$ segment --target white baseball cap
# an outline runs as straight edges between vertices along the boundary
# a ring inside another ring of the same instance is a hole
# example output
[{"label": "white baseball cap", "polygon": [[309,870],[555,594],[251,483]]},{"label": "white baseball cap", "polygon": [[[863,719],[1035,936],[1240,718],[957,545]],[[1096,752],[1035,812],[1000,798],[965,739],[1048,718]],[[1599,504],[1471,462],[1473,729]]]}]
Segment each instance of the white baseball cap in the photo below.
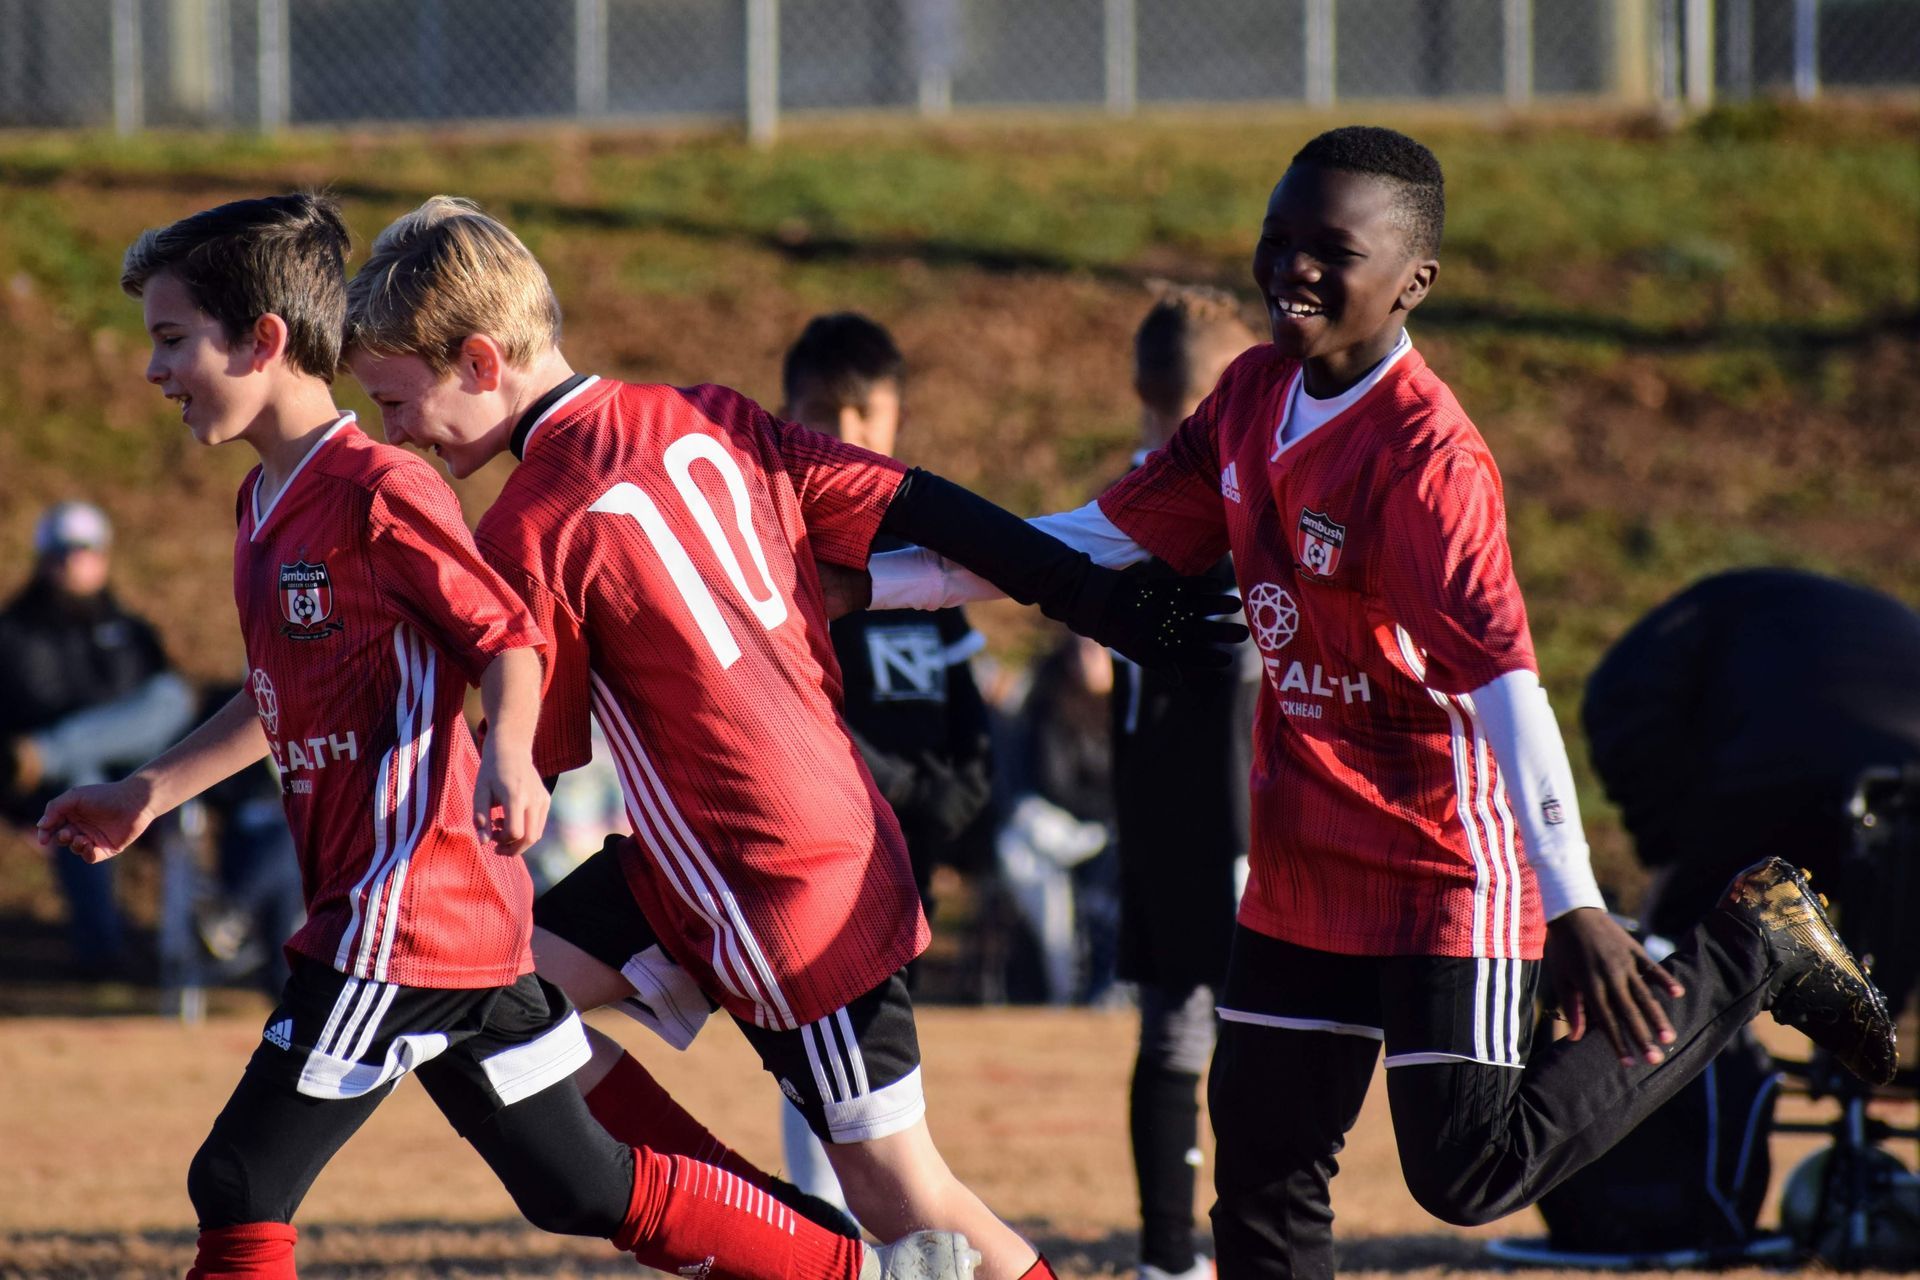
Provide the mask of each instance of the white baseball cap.
[{"label": "white baseball cap", "polygon": [[105,550],[112,541],[112,525],[104,512],[92,504],[76,501],[54,504],[44,512],[35,528],[34,543],[36,554],[42,558],[73,549]]}]

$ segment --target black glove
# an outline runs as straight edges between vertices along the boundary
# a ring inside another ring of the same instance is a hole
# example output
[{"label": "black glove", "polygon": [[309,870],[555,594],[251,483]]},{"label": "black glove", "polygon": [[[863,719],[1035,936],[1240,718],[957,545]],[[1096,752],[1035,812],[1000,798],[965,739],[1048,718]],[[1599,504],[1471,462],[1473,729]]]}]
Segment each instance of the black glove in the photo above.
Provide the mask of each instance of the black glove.
[{"label": "black glove", "polygon": [[1250,632],[1242,622],[1225,620],[1224,615],[1240,615],[1242,602],[1206,577],[1164,577],[1136,568],[1121,573],[1089,564],[1079,590],[1063,603],[1041,601],[1042,611],[1079,633],[1105,644],[1145,669],[1164,671],[1182,668],[1217,669],[1230,666],[1235,660],[1228,647],[1245,640]]}]

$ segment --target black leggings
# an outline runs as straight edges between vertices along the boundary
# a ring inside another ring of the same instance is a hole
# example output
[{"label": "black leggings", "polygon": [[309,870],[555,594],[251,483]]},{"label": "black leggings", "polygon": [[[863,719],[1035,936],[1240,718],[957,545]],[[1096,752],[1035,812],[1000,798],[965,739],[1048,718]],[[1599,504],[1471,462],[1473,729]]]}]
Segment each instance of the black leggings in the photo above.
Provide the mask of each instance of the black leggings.
[{"label": "black leggings", "polygon": [[[1724,913],[1714,911],[1665,964],[1681,981],[1687,994],[1664,1004],[1679,1037],[1660,1066],[1622,1069],[1607,1037],[1596,1028],[1579,1042],[1561,1040],[1532,1051],[1524,1069],[1459,1060],[1396,1065],[1387,1071],[1387,1087],[1402,1169],[1415,1200],[1435,1216],[1457,1224],[1481,1224],[1526,1207],[1603,1152],[1700,1072],[1763,1006],[1772,966],[1751,929]],[[1212,1211],[1219,1280],[1282,1280],[1333,1276],[1331,1181],[1346,1134],[1359,1114],[1381,1047],[1378,1041],[1358,1035],[1223,1020],[1209,1083],[1209,1108],[1216,1135],[1216,1202]]]},{"label": "black leggings", "polygon": [[[261,1222],[289,1223],[319,1172],[392,1091],[392,1085],[365,1096],[340,1101],[309,1098],[251,1071],[245,1073],[189,1167],[188,1190],[202,1230]],[[461,1135],[495,1172],[529,1222],[543,1230],[560,1234],[612,1238],[627,1217],[634,1180],[634,1152],[609,1136],[591,1117],[571,1077],[487,1117]],[[421,1071],[422,1082],[438,1105],[432,1071]]]}]

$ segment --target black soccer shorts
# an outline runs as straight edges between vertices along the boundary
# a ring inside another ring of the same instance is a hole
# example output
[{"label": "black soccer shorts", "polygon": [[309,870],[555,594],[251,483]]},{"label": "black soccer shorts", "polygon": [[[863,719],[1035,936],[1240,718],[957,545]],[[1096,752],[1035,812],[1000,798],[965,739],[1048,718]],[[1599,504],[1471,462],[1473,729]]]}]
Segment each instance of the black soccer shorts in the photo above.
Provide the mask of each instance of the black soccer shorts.
[{"label": "black soccer shorts", "polygon": [[1341,955],[1294,945],[1240,926],[1236,928],[1227,982],[1216,1003],[1222,1021],[1357,1036],[1384,1043],[1387,1067],[1461,1060],[1506,1067],[1523,1068],[1529,1052],[1539,961],[1513,959],[1412,956],[1370,957]]},{"label": "black soccer shorts", "polygon": [[[771,1030],[734,1018],[782,1092],[824,1142],[850,1144],[904,1131],[922,1117],[925,1109],[913,1008],[903,969],[860,997],[815,1022],[790,1030]],[[633,993],[615,1006],[681,1050],[688,1046],[716,1004],[666,952],[628,887],[612,840],[535,901],[534,923],[623,974]]]},{"label": "black soccer shorts", "polygon": [[409,987],[348,976],[310,959],[297,957],[279,1004],[269,1017],[247,1070],[308,1097],[327,1100],[360,1098],[386,1089],[409,1071],[421,1077],[456,1130],[464,1135],[500,1111],[573,1075],[591,1055],[579,1017],[562,991],[531,973],[504,987],[459,990]]}]

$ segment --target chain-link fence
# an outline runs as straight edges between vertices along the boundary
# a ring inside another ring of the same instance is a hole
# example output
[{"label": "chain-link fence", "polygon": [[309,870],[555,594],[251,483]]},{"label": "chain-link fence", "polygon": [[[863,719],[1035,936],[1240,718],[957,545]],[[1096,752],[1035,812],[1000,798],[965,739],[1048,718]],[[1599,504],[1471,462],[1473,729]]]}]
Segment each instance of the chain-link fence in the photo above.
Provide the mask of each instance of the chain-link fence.
[{"label": "chain-link fence", "polygon": [[1683,99],[1694,106],[1757,94],[1920,86],[1920,0],[0,0],[0,126],[197,126],[258,128],[367,121],[740,117],[764,137],[784,111],[882,111],[934,114],[1003,106],[1094,108],[1122,114],[1156,104],[1496,99],[1517,103],[1569,95],[1634,103]]}]

